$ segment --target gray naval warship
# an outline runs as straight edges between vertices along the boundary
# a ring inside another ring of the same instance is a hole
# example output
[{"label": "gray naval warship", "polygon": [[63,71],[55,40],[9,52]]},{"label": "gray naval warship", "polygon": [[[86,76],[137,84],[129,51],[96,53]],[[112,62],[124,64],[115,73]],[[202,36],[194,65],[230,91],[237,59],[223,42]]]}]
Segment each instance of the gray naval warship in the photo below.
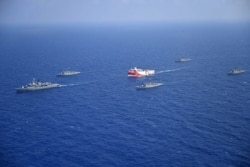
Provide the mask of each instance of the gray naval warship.
[{"label": "gray naval warship", "polygon": [[82,73],[78,71],[66,70],[67,71],[63,71],[56,75],[56,76],[61,77],[66,76],[70,76],[79,74]]},{"label": "gray naval warship", "polygon": [[181,57],[183,58],[179,58],[179,59],[175,61],[178,62],[187,62],[193,60],[189,58],[187,58]]},{"label": "gray naval warship", "polygon": [[39,81],[34,78],[33,78],[32,82],[24,86],[22,86],[18,88],[16,88],[16,91],[19,92],[33,91],[40,90],[55,88],[60,87],[60,84],[48,82],[43,82]]},{"label": "gray naval warship", "polygon": [[231,75],[235,75],[240,74],[245,72],[246,71],[240,68],[235,68],[231,70],[226,74]]},{"label": "gray naval warship", "polygon": [[157,87],[163,85],[163,83],[155,82],[148,82],[146,83],[141,84],[143,85],[136,86],[136,89],[139,90],[147,89]]}]

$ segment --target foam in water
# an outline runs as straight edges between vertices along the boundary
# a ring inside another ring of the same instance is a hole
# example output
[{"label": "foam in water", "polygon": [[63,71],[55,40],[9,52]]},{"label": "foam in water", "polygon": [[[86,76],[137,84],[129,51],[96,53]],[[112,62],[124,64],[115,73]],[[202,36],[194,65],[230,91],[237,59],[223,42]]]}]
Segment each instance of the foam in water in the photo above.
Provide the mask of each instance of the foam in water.
[{"label": "foam in water", "polygon": [[171,72],[176,71],[184,69],[185,68],[177,68],[175,69],[165,70],[159,71],[155,74],[157,74]]}]

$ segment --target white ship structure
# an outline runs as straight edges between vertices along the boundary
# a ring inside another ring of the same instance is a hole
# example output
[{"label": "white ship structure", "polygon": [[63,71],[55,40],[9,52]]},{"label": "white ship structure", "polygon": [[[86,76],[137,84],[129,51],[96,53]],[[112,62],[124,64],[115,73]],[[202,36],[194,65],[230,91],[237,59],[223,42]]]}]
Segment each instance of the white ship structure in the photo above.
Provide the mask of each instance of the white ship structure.
[{"label": "white ship structure", "polygon": [[153,75],[155,74],[155,70],[147,69],[142,69],[135,67],[128,70],[128,77],[140,77]]}]

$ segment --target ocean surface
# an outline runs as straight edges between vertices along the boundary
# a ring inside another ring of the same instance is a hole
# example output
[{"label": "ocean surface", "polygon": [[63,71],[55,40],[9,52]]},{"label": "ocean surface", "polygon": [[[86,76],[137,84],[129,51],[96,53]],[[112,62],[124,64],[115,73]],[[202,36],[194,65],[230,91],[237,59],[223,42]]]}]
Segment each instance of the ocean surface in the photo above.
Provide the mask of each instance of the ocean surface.
[{"label": "ocean surface", "polygon": [[[250,24],[217,24],[213,25],[197,24],[186,24],[166,25],[88,25],[75,27],[71,26],[0,26],[0,166],[7,167],[89,167],[110,166],[129,167],[135,166],[152,167],[180,166],[201,167],[250,167]],[[30,82],[32,78],[59,83],[62,87],[48,90],[20,93],[16,93],[15,89]],[[133,78],[127,78],[127,70],[135,66],[140,68],[155,69],[157,73],[152,77]],[[163,82],[163,86],[146,90],[136,90],[136,86],[148,81]],[[80,75],[69,77],[56,77],[56,73],[68,69],[82,71]],[[246,72],[240,75],[228,76],[227,72],[236,67],[244,68]],[[181,57],[192,58],[190,62],[178,63],[174,62]]]}]

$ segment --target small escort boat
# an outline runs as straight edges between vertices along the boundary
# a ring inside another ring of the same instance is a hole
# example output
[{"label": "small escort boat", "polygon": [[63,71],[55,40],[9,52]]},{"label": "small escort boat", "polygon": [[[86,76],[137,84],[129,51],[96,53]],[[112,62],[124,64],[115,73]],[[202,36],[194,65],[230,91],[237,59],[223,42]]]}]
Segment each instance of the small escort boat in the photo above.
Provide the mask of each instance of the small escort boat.
[{"label": "small escort boat", "polygon": [[33,79],[32,82],[26,85],[19,88],[16,88],[16,91],[19,92],[34,91],[38,90],[42,90],[47,89],[60,87],[60,84],[48,82],[42,82],[35,79]]},{"label": "small escort boat", "polygon": [[65,70],[67,71],[63,71],[56,75],[57,76],[70,76],[80,74],[81,72],[69,70]]},{"label": "small escort boat", "polygon": [[176,60],[176,62],[187,62],[193,60],[189,58],[178,58],[180,59]]},{"label": "small escort boat", "polygon": [[157,87],[163,85],[163,83],[153,82],[148,82],[141,85],[137,86],[136,85],[136,89],[140,90],[145,89],[147,89]]},{"label": "small escort boat", "polygon": [[153,75],[155,74],[155,70],[146,69],[142,69],[135,67],[133,69],[132,67],[129,71],[128,69],[128,77],[139,77]]},{"label": "small escort boat", "polygon": [[245,70],[239,68],[235,68],[233,69],[226,74],[231,75],[233,75],[240,74],[245,72]]}]

